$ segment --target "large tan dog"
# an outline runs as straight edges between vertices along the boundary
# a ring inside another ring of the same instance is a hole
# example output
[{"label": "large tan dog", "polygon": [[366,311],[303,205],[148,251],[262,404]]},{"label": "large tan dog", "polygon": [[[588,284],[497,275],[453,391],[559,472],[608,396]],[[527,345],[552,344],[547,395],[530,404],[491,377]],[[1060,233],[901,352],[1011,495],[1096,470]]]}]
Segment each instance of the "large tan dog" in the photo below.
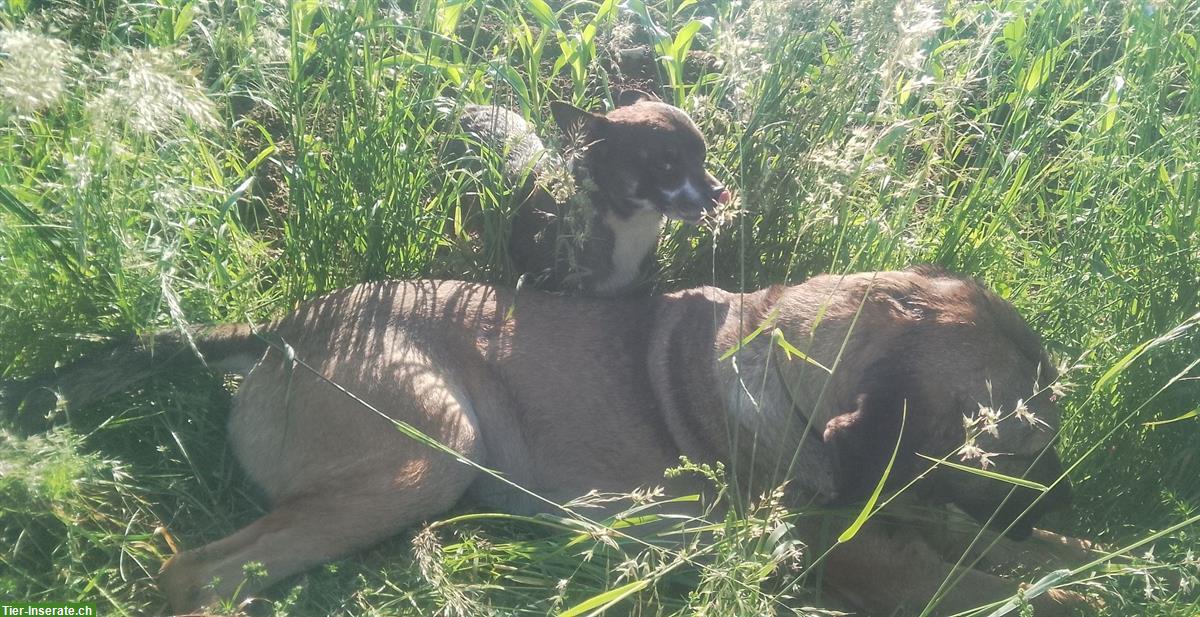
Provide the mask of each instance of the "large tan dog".
[{"label": "large tan dog", "polygon": [[[228,429],[233,449],[248,474],[269,495],[272,511],[232,536],[174,557],[164,567],[161,583],[174,609],[182,612],[236,592],[246,563],[262,562],[268,576],[241,590],[242,595],[321,563],[362,549],[470,498],[515,513],[544,510],[546,505],[403,433],[373,409],[412,426],[466,457],[549,499],[563,502],[591,490],[620,491],[663,483],[663,471],[685,455],[697,462],[731,461],[745,493],[754,494],[786,480],[795,497],[829,504],[861,502],[876,485],[904,428],[890,483],[898,487],[931,466],[916,453],[939,457],[956,452],[967,440],[963,422],[985,408],[1001,411],[973,441],[981,450],[999,453],[994,469],[1056,487],[1047,494],[941,467],[910,488],[922,500],[949,502],[1019,539],[1044,510],[1063,503],[1068,488],[1052,446],[1060,418],[1046,388],[1055,377],[1037,337],[1008,303],[971,281],[930,269],[818,277],[803,284],[740,295],[706,287],[653,298],[609,300],[565,297],[456,282],[366,283],[318,298],[254,335],[244,326],[210,328],[195,341],[210,363],[253,365],[238,393]],[[949,563],[916,535],[868,528],[833,551],[825,563],[824,585],[873,615],[920,611],[952,570]],[[1016,593],[1016,583],[972,569],[942,597],[938,615],[968,609]],[[129,362],[109,359],[62,377],[66,395],[99,395],[128,379]],[[1079,595],[1057,589],[1034,600],[1038,615],[1066,614],[1085,603]],[[159,340],[158,364],[167,347]]]}]

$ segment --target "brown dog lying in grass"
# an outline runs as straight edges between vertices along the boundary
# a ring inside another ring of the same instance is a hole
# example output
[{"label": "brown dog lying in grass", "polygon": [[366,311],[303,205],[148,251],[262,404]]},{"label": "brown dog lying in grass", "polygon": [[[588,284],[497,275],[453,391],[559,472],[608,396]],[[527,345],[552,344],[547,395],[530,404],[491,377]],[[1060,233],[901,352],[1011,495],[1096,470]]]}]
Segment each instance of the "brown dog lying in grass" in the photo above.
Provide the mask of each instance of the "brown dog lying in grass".
[{"label": "brown dog lying in grass", "polygon": [[[1056,377],[1037,336],[1007,302],[972,281],[932,269],[822,277],[742,295],[705,287],[657,297],[609,300],[512,291],[477,284],[427,281],[362,284],[315,299],[254,335],[246,326],[221,326],[196,332],[195,343],[211,365],[247,371],[228,426],[233,449],[245,470],[270,498],[269,513],[229,537],[177,555],[165,565],[160,582],[175,611],[186,611],[237,593],[247,595],[290,575],[365,548],[471,498],[489,508],[528,513],[548,506],[466,462],[498,471],[507,479],[559,504],[592,490],[621,492],[664,483],[663,472],[685,456],[696,462],[729,461],[748,495],[785,482],[796,497],[821,504],[856,504],[868,498],[889,466],[887,486],[895,489],[925,473],[906,493],[923,503],[947,502],[1007,533],[1006,550],[1019,558],[1036,521],[1046,510],[1065,505],[1069,488],[1053,448],[1060,417],[1047,389]],[[919,612],[951,572],[957,542],[932,542],[918,533],[871,522],[827,556],[822,582],[830,591],[873,615]],[[122,353],[78,365],[58,378],[66,398],[86,400],[115,390],[149,365],[148,352]],[[982,570],[966,570],[937,606],[936,615],[957,612],[1014,595],[1018,584]],[[1032,600],[1038,615],[1062,615],[1090,604],[1079,593],[1053,590]],[[1037,491],[939,465],[919,455],[976,467],[996,454],[990,470],[1052,487]],[[167,365],[167,350],[187,348],[161,336],[154,349],[156,367]],[[244,564],[261,562],[267,574],[241,588]],[[1050,535],[1038,534],[1046,549],[1029,552],[1036,560],[1059,554]],[[702,489],[680,481],[665,484],[673,495]],[[413,428],[456,454],[416,437]]]}]

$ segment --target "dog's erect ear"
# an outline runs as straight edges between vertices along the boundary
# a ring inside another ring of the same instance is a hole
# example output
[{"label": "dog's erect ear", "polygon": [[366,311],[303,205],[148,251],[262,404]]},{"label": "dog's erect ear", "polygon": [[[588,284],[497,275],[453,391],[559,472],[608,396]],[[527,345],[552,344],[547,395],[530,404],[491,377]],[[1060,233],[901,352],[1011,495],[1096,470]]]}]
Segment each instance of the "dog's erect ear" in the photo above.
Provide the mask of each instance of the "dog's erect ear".
[{"label": "dog's erect ear", "polygon": [[855,410],[836,416],[827,422],[823,434],[823,440],[828,443],[836,443],[853,439],[853,433],[860,428],[864,420],[865,410],[864,412],[865,395],[860,394],[857,398],[857,406]]},{"label": "dog's erect ear", "polygon": [[835,478],[838,501],[845,503],[861,500],[870,494],[870,481],[866,469],[876,467],[877,450],[882,446],[881,440],[874,435],[866,407],[867,394],[860,394],[856,400],[856,408],[833,418],[824,426],[823,441],[832,447],[836,457]]},{"label": "dog's erect ear", "polygon": [[551,103],[551,111],[555,121],[563,132],[570,137],[587,137],[591,139],[598,139],[608,125],[608,120],[601,114],[586,111],[565,102],[556,101]]},{"label": "dog's erect ear", "polygon": [[636,89],[629,89],[618,92],[615,98],[616,107],[624,107],[645,101],[659,101],[659,99],[653,95]]}]

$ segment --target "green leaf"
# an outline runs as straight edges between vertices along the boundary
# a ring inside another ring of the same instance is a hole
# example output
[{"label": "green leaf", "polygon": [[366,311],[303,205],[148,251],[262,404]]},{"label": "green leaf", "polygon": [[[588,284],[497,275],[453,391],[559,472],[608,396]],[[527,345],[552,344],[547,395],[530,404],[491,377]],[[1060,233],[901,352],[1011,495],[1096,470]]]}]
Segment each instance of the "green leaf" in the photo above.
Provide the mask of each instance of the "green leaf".
[{"label": "green leaf", "polygon": [[448,38],[453,38],[459,22],[464,11],[467,7],[469,3],[463,0],[444,3],[439,6],[437,16],[437,25],[438,33]]},{"label": "green leaf", "polygon": [[673,14],[674,16],[678,16],[681,12],[690,6],[697,4],[699,0],[685,0],[675,7]]},{"label": "green leaf", "polygon": [[269,144],[249,162],[244,167],[243,171],[247,172],[255,170],[260,164],[270,156],[275,153],[277,149],[275,145]]},{"label": "green leaf", "polygon": [[1093,394],[1111,382],[1134,362],[1150,349],[1173,341],[1182,337],[1191,329],[1200,324],[1200,311],[1187,319],[1171,330],[1153,339],[1145,341],[1135,347],[1105,372],[1093,387]]},{"label": "green leaf", "polygon": [[526,0],[526,6],[544,28],[559,31],[559,25],[550,6],[543,0]]},{"label": "green leaf", "polygon": [[250,175],[235,189],[225,201],[220,209],[221,217],[225,217],[229,211],[246,193],[254,183],[256,176]]},{"label": "green leaf", "polygon": [[[1032,585],[1025,589],[1020,596],[1026,600],[1033,599],[1047,592],[1056,584],[1070,576],[1072,572],[1067,569],[1060,569],[1049,573]],[[1001,617],[1019,608],[1021,601],[1018,597],[1014,597],[988,615],[988,617]]]},{"label": "green leaf", "polygon": [[832,376],[832,370],[809,356],[795,347],[786,340],[783,333],[779,328],[775,328],[772,333],[772,340],[782,349],[783,349],[789,360],[794,356],[825,371]]},{"label": "green leaf", "polygon": [[930,58],[937,58],[951,50],[972,45],[975,41],[973,39],[965,38],[960,39],[955,39],[944,42],[933,50],[930,54]]},{"label": "green leaf", "polygon": [[767,328],[772,326],[777,318],[777,311],[773,311],[756,329],[746,336],[737,344],[722,354],[717,361],[724,361],[730,358],[742,348],[747,345],[760,335]]},{"label": "green leaf", "polygon": [[533,105],[530,97],[530,93],[523,78],[513,67],[497,62],[493,62],[489,68],[511,88],[517,96],[523,109],[531,109]]},{"label": "green leaf", "polygon": [[1160,162],[1158,168],[1158,178],[1162,184],[1173,197],[1178,198],[1178,193],[1172,181],[1169,173],[1165,165]]},{"label": "green leaf", "polygon": [[178,41],[188,29],[193,21],[195,10],[195,2],[189,2],[184,5],[175,19],[173,26],[173,40]]},{"label": "green leaf", "polygon": [[1023,49],[1026,36],[1026,22],[1023,15],[1019,15],[1006,25],[1003,31],[1003,35],[1005,44],[1010,57],[1014,61],[1018,61]]},{"label": "green leaf", "polygon": [[565,519],[545,514],[541,514],[534,516],[517,515],[504,513],[484,512],[466,514],[438,520],[430,524],[430,528],[435,528],[482,520],[489,521],[511,521],[531,525],[544,526],[558,531],[575,532],[579,531],[579,526],[569,519]]},{"label": "green leaf", "polygon": [[1119,107],[1119,98],[1120,88],[1114,85],[1109,90],[1104,102],[1106,111],[1102,118],[1100,127],[1101,133],[1106,133],[1115,126]]},{"label": "green leaf", "polygon": [[1107,370],[1096,383],[1092,390],[1094,392],[1099,390],[1113,380],[1148,349],[1152,341],[1145,341],[1134,348]]},{"label": "green leaf", "polygon": [[676,58],[681,60],[690,48],[692,40],[696,34],[705,23],[699,20],[691,20],[681,28],[675,37],[671,47],[672,55]]},{"label": "green leaf", "polygon": [[605,0],[597,11],[592,21],[593,24],[601,23],[611,15],[615,15],[618,4],[616,0]]},{"label": "green leaf", "polygon": [[1200,416],[1200,408],[1196,409],[1174,418],[1167,420],[1145,422],[1142,426],[1153,428],[1193,418]]},{"label": "green leaf", "polygon": [[1047,80],[1054,67],[1056,51],[1055,49],[1051,49],[1040,55],[1036,58],[1030,67],[1023,81],[1023,88],[1026,93],[1034,91]]},{"label": "green leaf", "polygon": [[626,597],[643,589],[649,585],[650,580],[636,580],[619,587],[594,596],[560,613],[560,617],[572,617],[583,614],[588,611],[594,611],[588,614],[596,614],[618,602]]},{"label": "green leaf", "polygon": [[887,129],[887,131],[878,139],[873,148],[876,153],[884,154],[893,146],[899,142],[909,134],[912,125],[912,121],[904,121],[895,124]]}]

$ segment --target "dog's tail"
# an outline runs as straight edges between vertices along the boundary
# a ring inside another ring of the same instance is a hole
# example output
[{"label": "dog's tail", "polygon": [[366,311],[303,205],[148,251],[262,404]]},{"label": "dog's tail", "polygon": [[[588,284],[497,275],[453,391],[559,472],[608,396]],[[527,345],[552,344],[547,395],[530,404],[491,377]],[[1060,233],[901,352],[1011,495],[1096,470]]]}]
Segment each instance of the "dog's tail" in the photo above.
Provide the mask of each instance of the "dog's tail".
[{"label": "dog's tail", "polygon": [[228,372],[246,372],[269,346],[269,340],[244,323],[223,325],[190,327],[184,330],[162,331],[151,336],[137,338],[130,342],[114,344],[106,350],[89,356],[48,373],[23,381],[0,384],[0,411],[21,425],[21,417],[42,416],[57,408],[71,410],[87,407],[108,396],[124,390],[153,375],[171,371],[212,369]]}]

